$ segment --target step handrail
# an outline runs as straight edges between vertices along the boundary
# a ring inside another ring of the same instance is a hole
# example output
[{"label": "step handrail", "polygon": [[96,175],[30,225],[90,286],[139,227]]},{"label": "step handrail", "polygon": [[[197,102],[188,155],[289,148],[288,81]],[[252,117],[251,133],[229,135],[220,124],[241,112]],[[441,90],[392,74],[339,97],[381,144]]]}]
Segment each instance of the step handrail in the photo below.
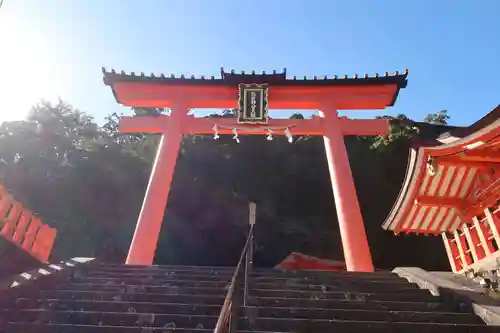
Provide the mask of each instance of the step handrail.
[{"label": "step handrail", "polygon": [[[248,267],[249,259],[248,252],[252,247],[254,225],[250,225],[248,236],[234,273],[233,274],[229,287],[214,330],[214,333],[222,333],[224,328],[228,323],[228,319],[233,309],[232,307],[237,283],[241,273],[242,269]],[[248,281],[246,274],[244,284],[247,285]],[[246,286],[244,290],[248,290]]]}]

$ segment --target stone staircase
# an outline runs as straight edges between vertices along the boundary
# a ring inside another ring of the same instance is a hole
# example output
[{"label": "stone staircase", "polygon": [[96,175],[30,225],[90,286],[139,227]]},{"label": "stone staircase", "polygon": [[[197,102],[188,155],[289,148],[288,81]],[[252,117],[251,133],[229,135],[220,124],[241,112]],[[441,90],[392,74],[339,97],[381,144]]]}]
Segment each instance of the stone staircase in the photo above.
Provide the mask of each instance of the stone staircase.
[{"label": "stone staircase", "polygon": [[[31,333],[71,333],[104,332],[108,333],[185,332],[213,332],[234,270],[230,268],[163,266],[144,267],[90,263],[50,276],[46,276],[0,293],[0,332]],[[238,307],[235,312],[237,316],[235,330],[253,332],[439,332],[494,332],[499,330],[486,325],[473,314],[470,304],[452,302],[435,297],[391,273],[300,272],[254,269],[250,276],[250,292],[247,307]]]}]

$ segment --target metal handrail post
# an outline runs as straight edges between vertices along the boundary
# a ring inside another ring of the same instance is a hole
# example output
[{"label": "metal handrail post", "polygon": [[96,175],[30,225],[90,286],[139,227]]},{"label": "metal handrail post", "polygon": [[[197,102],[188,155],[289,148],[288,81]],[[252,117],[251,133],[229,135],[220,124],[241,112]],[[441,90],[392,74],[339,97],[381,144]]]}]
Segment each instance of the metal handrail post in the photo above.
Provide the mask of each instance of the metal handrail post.
[{"label": "metal handrail post", "polygon": [[246,254],[245,263],[244,285],[243,306],[247,307],[248,303],[249,291],[250,277],[251,271],[253,267],[253,261],[254,239],[254,227],[256,219],[256,204],[250,201],[249,208],[249,246]]},{"label": "metal handrail post", "polygon": [[[233,306],[236,308],[236,304],[233,304],[233,297],[237,288],[237,284],[240,273],[244,269],[246,255],[250,244],[250,235],[249,236],[246,242],[237,265],[237,266],[233,275],[220,312],[216,325],[214,329],[214,333],[222,333],[225,329],[226,326],[231,319],[229,315],[237,312],[232,312]],[[250,228],[250,234],[253,232],[253,225]],[[233,318],[233,323],[235,323],[236,317],[235,315]]]}]

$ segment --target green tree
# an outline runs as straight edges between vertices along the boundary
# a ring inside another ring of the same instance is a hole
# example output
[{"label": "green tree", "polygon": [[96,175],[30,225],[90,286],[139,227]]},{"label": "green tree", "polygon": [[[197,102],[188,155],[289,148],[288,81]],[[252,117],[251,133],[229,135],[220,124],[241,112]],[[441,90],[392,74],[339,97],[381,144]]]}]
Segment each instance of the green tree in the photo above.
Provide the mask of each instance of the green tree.
[{"label": "green tree", "polygon": [[391,152],[402,147],[406,149],[408,141],[419,134],[419,130],[414,121],[402,114],[395,116],[381,116],[376,119],[387,119],[389,123],[389,133],[384,136],[362,136],[357,138],[366,143],[373,149],[385,152]]},{"label": "green tree", "polygon": [[450,118],[450,117],[447,110],[441,110],[435,113],[428,114],[424,119],[425,122],[437,125],[447,125]]},{"label": "green tree", "polygon": [[303,114],[296,112],[298,113],[293,113],[290,117],[290,119],[304,119],[304,118]]},{"label": "green tree", "polygon": [[141,108],[137,107],[132,108],[136,116],[156,116],[167,113],[168,111],[167,109],[163,108],[149,108],[143,107]]},{"label": "green tree", "polygon": [[232,118],[237,116],[238,110],[239,109],[236,108],[232,109],[225,109],[220,113],[214,113],[209,115],[208,117],[213,117],[218,118],[222,117],[223,118]]},{"label": "green tree", "polygon": [[[156,263],[235,265],[247,232],[247,205],[250,197],[258,202],[256,262],[261,265],[274,265],[292,251],[299,251],[318,256],[342,260],[341,244],[322,137],[311,137],[307,140],[297,140],[291,146],[283,136],[270,141],[261,136],[243,136],[239,145],[228,134],[216,141],[208,135],[196,140],[188,136],[184,137],[173,180],[156,259]],[[159,136],[141,133],[132,135],[118,133],[118,114],[111,114],[101,127],[90,116],[63,102],[53,104],[42,102],[34,107],[28,119],[0,125],[0,179],[13,195],[58,230],[54,254],[61,259],[76,256],[95,256],[105,261],[123,262],[129,245],[147,185]],[[429,254],[442,248],[440,240],[426,239],[420,246],[380,230],[380,225],[397,197],[404,176],[410,138],[419,138],[418,123],[400,115],[390,118],[391,132],[388,137],[346,137],[346,143],[375,263],[378,268],[391,268],[397,265],[413,265],[439,269],[435,266],[427,266]],[[157,115],[160,110],[141,110],[135,112]],[[234,116],[234,110],[226,110],[222,116]],[[447,268],[446,257],[443,253],[443,267]]]},{"label": "green tree", "polygon": [[0,126],[0,157],[3,162],[0,166],[2,182],[15,197],[29,208],[40,215],[44,221],[59,229],[54,252],[57,256],[66,258],[84,253],[115,261],[123,260],[133,229],[133,224],[137,214],[149,170],[148,164],[129,153],[107,131],[96,124],[91,117],[66,103],[60,101],[55,104],[44,102],[34,105],[26,121],[6,122]]}]

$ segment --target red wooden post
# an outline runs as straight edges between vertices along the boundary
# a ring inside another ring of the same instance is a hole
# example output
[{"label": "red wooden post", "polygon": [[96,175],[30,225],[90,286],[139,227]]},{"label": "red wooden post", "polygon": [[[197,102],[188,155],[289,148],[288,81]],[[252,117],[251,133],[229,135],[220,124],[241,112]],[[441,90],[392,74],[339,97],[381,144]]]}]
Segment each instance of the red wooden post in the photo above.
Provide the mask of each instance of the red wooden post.
[{"label": "red wooden post", "polygon": [[446,252],[453,272],[457,272],[462,266],[461,267],[461,263],[458,259],[457,261],[458,251],[456,247],[456,244],[453,239],[449,239],[446,233],[447,232],[442,232],[442,237]]},{"label": "red wooden post", "polygon": [[488,236],[488,229],[487,225],[486,216],[484,221],[480,219],[477,217],[473,217],[472,220],[474,224],[480,238],[482,246],[485,252],[485,255],[488,256],[495,252],[496,251],[491,241]]},{"label": "red wooden post", "polygon": [[176,162],[178,155],[182,137],[182,121],[187,116],[188,108],[180,104],[179,107],[172,108],[170,119],[161,138],[143,203],[127,258],[126,264],[137,265],[151,265],[153,261],[170,189]]},{"label": "red wooden post", "polygon": [[32,247],[39,228],[41,227],[41,223],[39,218],[37,217],[32,217],[31,221],[28,227],[28,231],[26,232],[25,237],[22,244],[22,248],[30,252],[31,252]]},{"label": "red wooden post", "polygon": [[39,229],[34,242],[31,250],[32,254],[36,257],[41,261],[47,261],[50,256],[51,250],[55,240],[57,231],[53,228],[48,227],[50,226],[43,224]]},{"label": "red wooden post", "polygon": [[14,201],[12,197],[8,194],[4,194],[0,199],[0,226],[2,229],[6,222],[6,216],[7,214],[10,210],[12,206]]},{"label": "red wooden post", "polygon": [[2,229],[1,234],[7,238],[11,240],[13,235],[13,233],[17,225],[20,216],[22,212],[23,208],[21,204],[15,201],[14,202],[10,211],[5,219],[5,222]]},{"label": "red wooden post", "polygon": [[374,270],[366,234],[358,201],[356,191],[343,136],[344,136],[336,110],[329,110],[320,113],[324,121],[323,125],[325,148],[334,196],[343,248],[347,271],[358,271],[373,272]]},{"label": "red wooden post", "polygon": [[20,244],[27,231],[27,227],[29,223],[32,216],[32,212],[29,212],[31,211],[25,209],[21,214],[20,219],[19,217],[19,222],[16,229],[14,233],[14,237],[13,238],[16,243]]}]

